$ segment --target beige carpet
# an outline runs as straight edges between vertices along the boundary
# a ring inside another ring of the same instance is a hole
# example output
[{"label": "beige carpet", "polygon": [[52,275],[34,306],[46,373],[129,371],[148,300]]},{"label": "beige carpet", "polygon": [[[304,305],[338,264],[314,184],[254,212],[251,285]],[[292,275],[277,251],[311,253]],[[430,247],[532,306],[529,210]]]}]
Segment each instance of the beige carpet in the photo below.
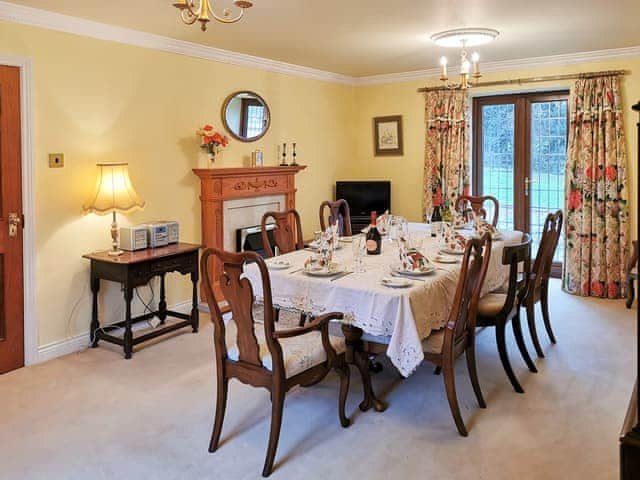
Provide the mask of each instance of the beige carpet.
[{"label": "beige carpet", "polygon": [[[348,409],[355,423],[348,429],[340,428],[337,416],[337,378],[333,375],[317,386],[289,393],[273,479],[333,478],[404,479],[616,479],[618,474],[617,438],[634,380],[635,310],[626,310],[622,302],[575,298],[561,292],[556,281],[552,298],[552,317],[559,344],[551,347],[540,323],[546,359],[537,361],[540,374],[529,374],[511,340],[512,362],[527,394],[514,394],[499,362],[492,330],[481,332],[478,342],[479,375],[489,408],[477,409],[463,361],[458,362],[458,385],[464,416],[471,431],[467,439],[459,437],[451,418],[441,379],[426,364],[405,381],[385,362],[385,371],[374,378],[375,389],[391,403],[385,413],[357,411],[362,389],[354,371]],[[184,333],[137,350],[132,361],[124,361],[116,347],[108,345],[0,376],[0,479],[259,479],[264,457],[269,426],[270,404],[267,393],[232,381],[222,446],[216,454],[207,453],[215,396],[211,327],[205,315],[199,335]]]}]

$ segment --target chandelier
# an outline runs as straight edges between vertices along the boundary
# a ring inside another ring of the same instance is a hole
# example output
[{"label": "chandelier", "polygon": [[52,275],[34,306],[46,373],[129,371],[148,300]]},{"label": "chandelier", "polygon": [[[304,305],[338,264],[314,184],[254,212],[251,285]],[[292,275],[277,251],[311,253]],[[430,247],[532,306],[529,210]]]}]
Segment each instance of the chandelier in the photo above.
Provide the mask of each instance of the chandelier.
[{"label": "chandelier", "polygon": [[208,23],[212,18],[222,23],[237,23],[244,15],[245,10],[253,6],[253,2],[246,0],[236,0],[232,3],[241,10],[232,18],[230,9],[224,9],[221,15],[217,14],[213,8],[213,4],[214,0],[178,0],[173,3],[173,6],[179,9],[182,21],[187,25],[191,25],[198,21],[200,22],[202,31],[206,31]]},{"label": "chandelier", "polygon": [[[437,33],[430,37],[438,46],[461,48],[459,74],[459,85],[446,85],[450,88],[457,87],[466,89],[473,85],[482,76],[480,71],[479,60],[479,54],[473,51],[470,61],[467,48],[484,44],[489,43],[495,39],[499,34],[497,30],[482,28],[461,28],[459,29],[449,30]],[[440,80],[446,83],[448,81],[447,68],[448,63],[447,59],[444,55],[440,60],[441,70]]]}]

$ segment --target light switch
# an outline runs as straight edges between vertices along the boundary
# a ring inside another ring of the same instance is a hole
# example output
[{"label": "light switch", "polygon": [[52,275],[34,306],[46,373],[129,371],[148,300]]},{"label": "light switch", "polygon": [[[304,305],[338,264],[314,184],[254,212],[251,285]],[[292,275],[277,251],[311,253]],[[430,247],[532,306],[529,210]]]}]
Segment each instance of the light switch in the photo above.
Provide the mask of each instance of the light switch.
[{"label": "light switch", "polygon": [[62,153],[56,153],[52,154],[49,154],[49,167],[52,168],[60,168],[64,167],[64,154]]}]

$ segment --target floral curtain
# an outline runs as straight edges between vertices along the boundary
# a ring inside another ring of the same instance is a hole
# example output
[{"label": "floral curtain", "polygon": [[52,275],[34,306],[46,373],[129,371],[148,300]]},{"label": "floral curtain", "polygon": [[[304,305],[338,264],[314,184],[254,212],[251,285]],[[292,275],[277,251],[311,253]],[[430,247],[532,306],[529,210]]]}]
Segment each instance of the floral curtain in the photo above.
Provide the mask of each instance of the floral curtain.
[{"label": "floral curtain", "polygon": [[576,295],[612,298],[620,298],[623,294],[624,268],[629,245],[627,190],[628,181],[627,176],[624,130],[618,77],[609,76],[583,79],[577,81],[570,100],[570,122],[568,154],[566,168],[566,244],[564,283],[565,290]]},{"label": "floral curtain", "polygon": [[432,206],[439,205],[454,205],[458,196],[464,193],[468,194],[469,182],[468,139],[468,98],[465,92],[459,89],[444,89],[427,92],[425,117],[426,123],[426,133],[423,202],[424,211]]}]

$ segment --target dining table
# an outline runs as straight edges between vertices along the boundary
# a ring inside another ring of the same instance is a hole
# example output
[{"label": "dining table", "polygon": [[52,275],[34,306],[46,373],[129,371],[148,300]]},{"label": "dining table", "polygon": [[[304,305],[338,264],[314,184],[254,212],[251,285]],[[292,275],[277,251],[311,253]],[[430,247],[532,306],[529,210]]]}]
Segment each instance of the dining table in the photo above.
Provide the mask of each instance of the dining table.
[{"label": "dining table", "polygon": [[[305,263],[315,252],[307,248],[275,257],[266,261],[269,270],[274,307],[317,315],[334,311],[343,312],[345,325],[362,333],[362,340],[385,345],[385,353],[402,376],[406,377],[412,374],[424,359],[422,343],[431,333],[444,327],[451,309],[461,269],[462,255],[448,255],[442,259],[452,263],[438,263],[442,243],[430,235],[430,224],[408,223],[408,232],[411,240],[435,267],[431,273],[421,276],[406,276],[406,288],[390,288],[381,281],[390,277],[399,261],[398,242],[383,237],[381,255],[362,255],[360,268],[354,268],[355,251],[351,244],[353,239],[343,239],[333,253],[333,260],[340,268],[339,273],[329,276],[311,276],[304,268]],[[508,279],[508,266],[502,265],[503,246],[521,242],[522,232],[501,230],[492,243],[490,260],[481,296],[502,286]],[[245,274],[251,283],[257,302],[263,301],[262,284],[259,271],[255,263],[245,266]],[[467,237],[474,235],[472,228],[457,231]]]}]

